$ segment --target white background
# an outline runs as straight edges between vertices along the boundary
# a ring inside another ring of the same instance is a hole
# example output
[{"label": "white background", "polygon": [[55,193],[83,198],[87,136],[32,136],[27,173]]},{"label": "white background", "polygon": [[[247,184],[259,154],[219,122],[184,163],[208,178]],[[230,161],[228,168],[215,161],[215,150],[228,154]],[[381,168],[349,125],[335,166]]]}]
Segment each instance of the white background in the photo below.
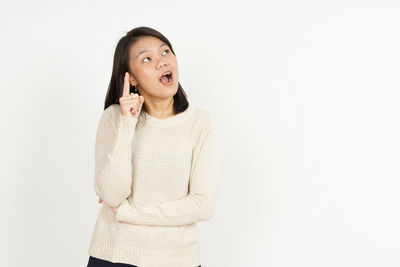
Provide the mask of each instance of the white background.
[{"label": "white background", "polygon": [[203,244],[203,267],[251,267],[400,266],[400,206],[399,75],[400,69],[399,4],[394,1],[168,1],[3,1],[0,9],[1,159],[0,200],[2,204],[0,242],[1,266],[13,267],[22,266],[59,267],[86,266],[90,240],[100,206],[93,187],[94,171],[94,144],[97,124],[101,114],[112,67],[112,58],[117,41],[134,27],[147,26],[157,29],[170,40],[178,60],[180,81],[191,103],[214,114],[219,124],[223,147],[223,175],[217,209],[212,219],[198,224]]}]

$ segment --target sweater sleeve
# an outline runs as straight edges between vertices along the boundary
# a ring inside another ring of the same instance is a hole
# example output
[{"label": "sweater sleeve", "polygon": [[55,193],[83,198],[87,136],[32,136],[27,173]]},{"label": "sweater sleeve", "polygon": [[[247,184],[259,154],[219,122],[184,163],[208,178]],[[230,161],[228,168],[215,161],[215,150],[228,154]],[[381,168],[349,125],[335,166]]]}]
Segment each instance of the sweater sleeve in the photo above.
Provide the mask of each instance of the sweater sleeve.
[{"label": "sweater sleeve", "polygon": [[170,201],[147,204],[130,203],[128,199],[124,199],[118,209],[115,215],[116,220],[126,223],[144,225],[169,226],[177,226],[195,223],[196,222],[208,220],[212,217],[215,209],[219,185],[221,164],[220,151],[219,135],[213,119],[210,115],[210,119],[195,146],[193,152],[192,164],[189,183],[189,193],[183,198]]},{"label": "sweater sleeve", "polygon": [[105,203],[111,207],[115,207],[120,204],[122,200],[129,196],[131,192],[132,172],[132,167],[131,160],[133,140],[137,118],[125,116],[115,110],[111,106],[103,112],[98,125],[95,144],[95,173],[94,186],[96,193]]}]

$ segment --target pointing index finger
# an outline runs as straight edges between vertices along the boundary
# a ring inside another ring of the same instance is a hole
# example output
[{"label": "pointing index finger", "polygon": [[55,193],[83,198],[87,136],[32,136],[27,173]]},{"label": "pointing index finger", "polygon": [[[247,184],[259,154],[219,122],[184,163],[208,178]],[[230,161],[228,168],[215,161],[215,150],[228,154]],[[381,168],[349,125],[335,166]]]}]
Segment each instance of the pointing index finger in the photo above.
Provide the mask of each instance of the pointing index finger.
[{"label": "pointing index finger", "polygon": [[124,80],[123,95],[124,96],[128,96],[129,94],[129,88],[130,90],[129,81],[129,73],[127,72],[125,72]]}]

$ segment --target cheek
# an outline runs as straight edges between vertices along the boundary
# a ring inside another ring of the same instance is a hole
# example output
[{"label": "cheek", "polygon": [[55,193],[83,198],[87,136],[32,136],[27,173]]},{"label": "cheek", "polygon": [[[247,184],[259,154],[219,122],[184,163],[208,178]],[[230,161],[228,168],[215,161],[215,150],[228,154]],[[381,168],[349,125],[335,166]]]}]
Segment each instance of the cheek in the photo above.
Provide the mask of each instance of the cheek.
[{"label": "cheek", "polygon": [[137,78],[139,82],[146,83],[150,83],[155,80],[154,74],[155,76],[154,71],[151,71],[147,69],[142,68],[141,70],[137,72]]},{"label": "cheek", "polygon": [[176,57],[173,57],[172,62],[173,65],[175,66],[179,65],[177,63],[177,61]]}]

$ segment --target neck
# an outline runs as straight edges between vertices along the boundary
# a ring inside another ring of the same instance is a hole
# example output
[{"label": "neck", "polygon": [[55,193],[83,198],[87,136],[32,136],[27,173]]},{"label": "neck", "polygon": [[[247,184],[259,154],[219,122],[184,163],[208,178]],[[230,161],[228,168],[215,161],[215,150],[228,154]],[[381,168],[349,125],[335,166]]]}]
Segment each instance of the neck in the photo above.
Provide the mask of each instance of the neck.
[{"label": "neck", "polygon": [[173,97],[161,101],[157,100],[148,100],[143,103],[144,106],[145,104],[146,111],[148,114],[154,117],[159,118],[165,118],[170,117],[174,115],[173,108],[174,99],[173,100]]}]

